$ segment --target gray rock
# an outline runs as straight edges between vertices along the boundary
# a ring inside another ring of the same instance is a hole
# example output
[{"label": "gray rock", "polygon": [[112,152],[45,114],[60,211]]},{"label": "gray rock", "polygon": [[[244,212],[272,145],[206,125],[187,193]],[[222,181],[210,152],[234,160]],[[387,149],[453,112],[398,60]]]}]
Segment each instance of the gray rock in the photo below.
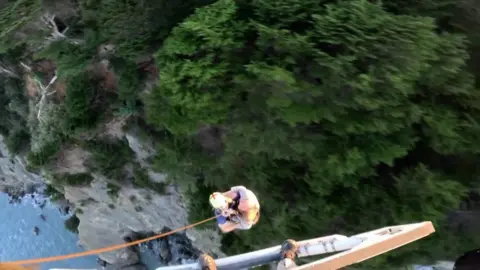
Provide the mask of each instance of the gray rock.
[{"label": "gray rock", "polygon": [[8,151],[4,142],[4,138],[0,134],[0,186],[2,190],[7,189],[7,192],[11,193],[15,193],[24,192],[27,190],[33,191],[34,189],[43,185],[44,183],[42,178],[40,175],[31,173],[27,171],[25,166],[26,162],[23,157],[16,156],[12,156]]},{"label": "gray rock", "polygon": [[137,161],[143,166],[147,165],[147,160],[155,154],[155,149],[152,143],[150,142],[142,142],[136,137],[132,134],[126,134],[125,136],[128,142],[129,146],[135,154],[136,156]]},{"label": "gray rock", "polygon": [[[106,181],[102,176],[94,175],[94,180],[89,186],[79,187],[65,186],[65,198],[76,205],[80,205],[82,201],[90,199],[90,203],[82,205],[82,214],[77,215],[80,220],[79,235],[82,245],[89,249],[98,248],[113,244],[124,243],[124,236],[128,236],[135,232],[159,232],[166,227],[171,228],[183,227],[189,223],[185,204],[181,194],[172,186],[167,186],[168,195],[160,195],[152,191],[125,186],[119,190],[118,197],[112,198],[107,194]],[[101,254],[100,258],[111,264],[132,264],[138,262],[138,257],[133,250],[124,250]],[[204,233],[191,230],[189,235],[197,235],[191,240],[198,240],[193,243],[204,251],[222,254],[219,250],[219,236],[216,232],[214,237],[200,237]],[[179,261],[186,257],[192,257],[190,250],[181,250],[178,246],[176,239],[172,253],[172,260]],[[164,250],[161,257],[168,261],[170,255]],[[188,254],[179,259],[173,253]],[[131,201],[133,197],[137,199]]]},{"label": "gray rock", "polygon": [[[63,190],[67,201],[60,203],[59,210],[64,214],[69,214],[75,208],[81,208],[82,212],[76,212],[80,221],[79,228],[79,244],[87,250],[124,243],[126,236],[131,236],[135,232],[161,232],[165,227],[172,228],[179,228],[188,224],[186,203],[179,189],[172,185],[167,186],[166,191],[168,195],[160,195],[152,191],[141,189],[137,189],[129,185],[122,186],[118,193],[118,197],[112,198],[107,192],[107,179],[100,175],[93,174],[94,180],[89,186],[65,186]],[[176,264],[196,257],[198,252],[195,246],[206,252],[218,254],[224,256],[220,251],[219,234],[214,230],[201,230],[189,229],[187,234],[179,234],[148,244],[149,249],[156,251],[159,257],[167,264]],[[25,194],[25,190],[43,186],[44,182],[41,175],[31,173],[26,171],[24,157],[10,157],[0,135],[0,190],[11,194],[10,202],[15,203]],[[60,173],[76,173],[86,171],[85,160],[89,158],[89,154],[73,147],[62,152],[62,161],[66,164],[57,164]],[[134,248],[100,254],[100,258],[104,261],[117,267],[129,266],[138,269],[145,267],[137,264],[139,260],[138,251]],[[131,134],[128,138],[130,146],[137,155],[137,159],[145,166],[149,166],[147,160],[155,153],[152,146],[143,147],[138,139]],[[145,167],[153,181],[164,182],[167,175],[159,173],[153,173],[149,167]]]},{"label": "gray rock", "polygon": [[[193,246],[192,242],[185,233],[175,233],[175,234],[149,242],[140,246],[140,250],[149,250],[149,252],[153,252],[154,255],[159,258],[161,263],[167,265],[172,265],[181,264],[185,262],[193,261],[197,260],[200,254],[201,254],[200,250]],[[166,226],[161,232],[167,232],[171,230]],[[146,235],[143,237],[148,237],[154,235],[151,233]]]}]

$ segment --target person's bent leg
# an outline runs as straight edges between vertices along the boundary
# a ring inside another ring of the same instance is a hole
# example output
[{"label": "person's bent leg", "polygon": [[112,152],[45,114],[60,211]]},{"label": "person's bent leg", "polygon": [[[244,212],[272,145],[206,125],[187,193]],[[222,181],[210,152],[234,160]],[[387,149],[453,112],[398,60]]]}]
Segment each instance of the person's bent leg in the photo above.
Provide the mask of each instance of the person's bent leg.
[{"label": "person's bent leg", "polygon": [[226,222],[222,224],[218,224],[219,229],[224,233],[227,233],[232,231],[238,228],[238,224],[230,221],[226,221]]},{"label": "person's bent leg", "polygon": [[203,253],[204,254],[201,254],[199,258],[199,262],[201,269],[202,270],[217,270],[215,261],[212,257],[207,254]]},{"label": "person's bent leg", "polygon": [[298,245],[295,240],[288,239],[282,244],[281,251],[282,260],[277,264],[277,270],[284,270],[291,269],[295,267],[296,267],[296,263],[293,261],[295,260],[298,249]]},{"label": "person's bent leg", "polygon": [[236,229],[239,230],[248,230],[252,228],[252,224],[251,224],[246,221],[238,219],[239,220],[234,220],[234,223],[238,225],[237,226]]},{"label": "person's bent leg", "polygon": [[291,269],[297,266],[293,260],[288,258],[284,258],[286,259],[282,259],[277,265],[277,270],[286,270]]}]

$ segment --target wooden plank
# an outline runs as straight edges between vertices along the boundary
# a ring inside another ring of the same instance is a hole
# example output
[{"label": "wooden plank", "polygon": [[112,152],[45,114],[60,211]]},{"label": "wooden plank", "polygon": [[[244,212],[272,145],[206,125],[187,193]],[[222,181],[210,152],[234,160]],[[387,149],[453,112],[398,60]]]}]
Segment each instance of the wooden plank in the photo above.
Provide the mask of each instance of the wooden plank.
[{"label": "wooden plank", "polygon": [[[423,222],[413,225],[405,225],[405,227],[402,231],[389,235],[384,235],[372,241],[368,241],[354,248],[326,258],[294,268],[296,270],[310,269],[325,270],[336,270],[352,264],[358,263],[373,257],[387,252],[427,236],[435,232],[434,225],[430,222]],[[394,226],[395,230],[401,226]]]}]

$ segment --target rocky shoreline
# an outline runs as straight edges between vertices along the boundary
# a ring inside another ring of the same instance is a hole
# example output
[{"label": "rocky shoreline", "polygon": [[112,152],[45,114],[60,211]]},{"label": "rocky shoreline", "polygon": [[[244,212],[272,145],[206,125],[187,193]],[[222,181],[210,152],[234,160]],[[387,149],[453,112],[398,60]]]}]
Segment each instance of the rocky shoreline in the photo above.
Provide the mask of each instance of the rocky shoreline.
[{"label": "rocky shoreline", "polygon": [[[9,187],[4,187],[0,192],[6,193],[8,195],[10,204],[16,204],[21,203],[26,196],[30,196],[34,201],[35,205],[43,209],[48,201],[48,196],[44,193],[45,185],[39,185],[35,186],[30,186],[30,188],[24,190],[24,189]],[[65,200],[60,200],[55,202],[61,215],[66,216],[72,214],[72,210],[75,206]]]},{"label": "rocky shoreline", "polygon": [[[142,254],[149,253],[157,258],[160,265],[173,265],[189,263],[196,261],[201,253],[199,249],[195,247],[185,232],[183,233],[176,233],[172,235],[135,246],[128,250],[135,253],[141,259]],[[34,200],[35,206],[43,209],[50,198],[43,193],[45,189],[45,185],[39,185],[35,187],[25,190],[18,188],[5,188],[1,191],[8,195],[10,204],[20,204],[24,198],[29,197]],[[101,269],[108,270],[148,270],[147,266],[140,261],[134,264],[129,265],[121,264],[110,264],[99,257],[97,262]],[[61,215],[66,216],[74,213],[75,206],[66,200],[60,200],[55,202]],[[123,238],[125,242],[130,242],[148,237],[155,236],[154,232],[135,232]],[[164,227],[160,233],[168,232],[172,228]]]},{"label": "rocky shoreline", "polygon": [[[130,239],[138,239],[166,230],[182,227],[189,223],[185,200],[182,194],[175,185],[171,184],[166,185],[164,194],[159,194],[152,190],[130,186],[123,186],[112,195],[110,181],[101,175],[93,174],[93,181],[88,185],[73,186],[65,185],[60,187],[61,198],[55,198],[55,202],[62,214],[67,215],[75,213],[79,220],[78,232],[79,240],[79,245],[88,250],[124,243]],[[152,252],[159,265],[171,265],[194,261],[198,258],[199,250],[222,257],[224,255],[220,250],[220,236],[216,228],[200,230],[192,229],[138,247],[99,254],[100,265],[109,269],[123,269],[128,266],[132,269],[146,269],[141,265],[142,259],[141,253]],[[28,171],[24,157],[18,156],[11,157],[6,148],[2,137],[0,135],[0,192],[8,193],[11,203],[18,203],[26,196],[34,194],[45,197],[47,191],[46,178],[40,173],[33,173]],[[64,173],[72,174],[86,172],[87,155],[77,148],[66,149],[62,154],[63,162],[61,168],[65,169]],[[135,152],[139,163],[143,164],[153,153],[152,146],[147,147],[134,136],[126,134],[130,148]],[[142,168],[149,173],[152,181],[159,182],[165,182],[165,175],[151,171],[148,167]],[[38,200],[38,207],[42,207],[42,200]]]}]

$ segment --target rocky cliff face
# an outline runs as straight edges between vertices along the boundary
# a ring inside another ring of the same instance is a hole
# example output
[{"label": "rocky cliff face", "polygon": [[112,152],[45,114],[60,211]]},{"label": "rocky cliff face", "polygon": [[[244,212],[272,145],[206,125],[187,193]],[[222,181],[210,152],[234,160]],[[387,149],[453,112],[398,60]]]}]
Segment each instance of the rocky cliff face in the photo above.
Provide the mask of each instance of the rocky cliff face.
[{"label": "rocky cliff face", "polygon": [[0,134],[0,191],[6,192],[12,195],[18,194],[24,192],[32,191],[37,187],[42,185],[43,181],[41,176],[31,173],[27,171],[25,166],[26,162],[24,158],[18,156],[12,157],[8,152],[4,142],[4,138]]},{"label": "rocky cliff face", "polygon": [[[172,228],[178,228],[188,224],[187,213],[180,193],[172,186],[167,187],[168,195],[158,195],[151,191],[126,187],[119,190],[118,197],[112,198],[108,193],[106,182],[102,180],[100,176],[96,176],[94,180],[89,187],[65,187],[65,198],[83,210],[76,215],[80,218],[79,233],[81,244],[89,249],[100,248],[105,246],[125,243],[125,238],[140,232],[161,232],[165,227]],[[216,239],[218,236],[213,230],[209,232],[199,232],[193,231],[189,232],[196,246],[202,250],[217,253],[219,248],[218,243],[210,238]],[[101,254],[101,258],[109,263],[123,265],[138,262],[138,257],[136,253],[128,248],[118,251]],[[185,254],[185,259],[191,258],[196,259],[197,254]]]},{"label": "rocky cliff face", "polygon": [[[100,175],[93,174],[94,180],[88,186],[63,186],[65,198],[77,209],[77,215],[80,220],[79,231],[80,244],[87,249],[93,249],[122,243],[139,237],[185,226],[189,223],[185,203],[181,193],[175,185],[166,185],[166,194],[159,194],[154,191],[127,186],[120,188],[113,197],[107,186],[108,180]],[[199,231],[193,229],[142,246],[153,250],[164,264],[177,264],[189,260],[195,260],[198,256],[200,250],[222,256],[220,251],[219,236],[212,223],[212,229]],[[10,158],[0,137],[0,167],[2,174],[0,184],[4,191],[23,191],[43,184],[42,176],[26,172],[25,167],[25,161],[20,157]],[[72,148],[62,153],[62,166],[58,167],[61,172],[76,173],[86,171],[84,164],[89,155],[79,148]],[[110,264],[121,266],[133,265],[139,262],[138,249],[133,248],[100,254],[100,258]],[[137,156],[138,161],[146,167],[146,161],[153,153],[152,148],[142,145],[134,135],[127,135],[130,146]],[[149,171],[152,181],[165,181],[165,175]]]}]

